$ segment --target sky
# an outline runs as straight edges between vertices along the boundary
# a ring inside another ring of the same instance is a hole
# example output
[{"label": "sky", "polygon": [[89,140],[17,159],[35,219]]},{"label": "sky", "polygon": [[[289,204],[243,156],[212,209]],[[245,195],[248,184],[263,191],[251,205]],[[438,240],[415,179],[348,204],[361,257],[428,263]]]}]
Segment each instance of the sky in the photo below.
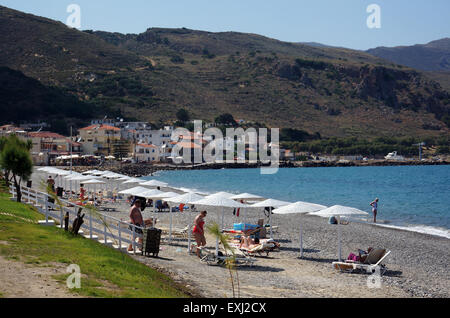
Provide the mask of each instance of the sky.
[{"label": "sky", "polygon": [[[72,14],[67,12],[67,7],[71,4],[79,5],[81,12],[81,30],[89,29],[125,33],[141,33],[150,27],[185,28],[215,32],[233,31],[258,34],[288,42],[316,42],[330,45],[362,50],[380,46],[392,46],[422,44],[445,37],[450,37],[450,0],[369,0],[250,0],[71,0],[0,0],[0,5],[67,23],[67,18]],[[379,19],[370,21],[379,22],[379,28],[369,28],[367,22],[370,15],[371,19],[378,11],[367,11],[368,6],[375,4],[379,7]]]}]

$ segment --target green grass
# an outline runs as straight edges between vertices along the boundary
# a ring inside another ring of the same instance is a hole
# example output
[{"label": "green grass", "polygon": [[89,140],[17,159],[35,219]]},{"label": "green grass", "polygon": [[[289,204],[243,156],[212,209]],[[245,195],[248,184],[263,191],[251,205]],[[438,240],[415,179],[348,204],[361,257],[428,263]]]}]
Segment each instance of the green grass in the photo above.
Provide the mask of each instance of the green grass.
[{"label": "green grass", "polygon": [[[76,264],[80,266],[81,272],[81,289],[72,289],[72,292],[85,296],[98,297],[128,297],[132,298],[141,297],[162,298],[189,297],[185,291],[168,277],[148,267],[125,254],[94,241],[73,235],[55,227],[46,227],[24,221],[26,220],[35,221],[43,218],[40,214],[29,206],[9,200],[9,195],[5,193],[0,193],[0,210],[21,217],[16,219],[12,217],[0,214],[0,241],[7,241],[9,244],[0,244],[0,255],[10,260],[19,261],[36,266],[50,266],[55,263],[66,264]],[[55,279],[65,286],[66,279],[71,273],[54,275]]]}]

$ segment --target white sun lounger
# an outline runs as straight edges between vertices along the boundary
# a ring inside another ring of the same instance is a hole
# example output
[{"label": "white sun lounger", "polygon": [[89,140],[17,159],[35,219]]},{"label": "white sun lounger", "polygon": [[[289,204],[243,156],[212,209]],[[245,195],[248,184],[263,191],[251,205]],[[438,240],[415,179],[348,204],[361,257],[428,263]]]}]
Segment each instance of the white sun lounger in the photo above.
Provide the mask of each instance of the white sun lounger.
[{"label": "white sun lounger", "polygon": [[382,263],[391,252],[384,249],[376,248],[371,251],[366,258],[364,263],[347,260],[344,262],[333,262],[332,264],[334,268],[343,271],[351,272],[355,270],[363,270],[369,273],[373,273],[379,266],[382,274],[386,271],[386,267]]}]

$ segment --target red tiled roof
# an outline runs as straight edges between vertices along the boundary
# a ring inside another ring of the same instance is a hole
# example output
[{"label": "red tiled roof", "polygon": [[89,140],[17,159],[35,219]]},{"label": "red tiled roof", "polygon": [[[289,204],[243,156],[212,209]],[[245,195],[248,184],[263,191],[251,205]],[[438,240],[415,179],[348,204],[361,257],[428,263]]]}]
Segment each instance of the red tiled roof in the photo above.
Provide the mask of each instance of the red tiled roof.
[{"label": "red tiled roof", "polygon": [[120,131],[120,128],[108,125],[100,124],[102,125],[95,124],[79,129],[82,130],[92,130],[96,129],[101,130],[109,130]]},{"label": "red tiled roof", "polygon": [[29,132],[28,135],[33,138],[51,138],[56,139],[67,138],[57,133],[45,131],[40,131],[42,132]]}]

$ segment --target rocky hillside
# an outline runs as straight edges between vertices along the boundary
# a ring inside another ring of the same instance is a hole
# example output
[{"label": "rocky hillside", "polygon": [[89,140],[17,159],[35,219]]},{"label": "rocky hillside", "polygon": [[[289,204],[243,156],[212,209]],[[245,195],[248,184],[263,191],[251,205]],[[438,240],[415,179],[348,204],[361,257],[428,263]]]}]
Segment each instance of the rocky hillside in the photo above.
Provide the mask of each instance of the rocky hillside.
[{"label": "rocky hillside", "polygon": [[147,120],[158,124],[173,120],[178,109],[186,108],[193,118],[211,120],[223,113],[230,113],[236,118],[263,123],[275,127],[291,127],[326,136],[387,136],[448,134],[446,120],[449,113],[449,94],[435,82],[416,70],[394,64],[360,51],[283,42],[257,35],[233,32],[217,33],[184,29],[162,29],[152,28],[141,34],[126,34],[73,30],[61,23],[0,7],[0,27],[3,31],[3,39],[0,43],[0,65],[16,70],[45,84],[59,87],[98,109],[110,114],[124,116],[130,119]]},{"label": "rocky hillside", "polygon": [[39,120],[49,123],[52,127],[54,131],[64,134],[68,134],[67,124],[71,124],[77,126],[83,125],[89,121],[93,116],[99,116],[100,112],[93,106],[80,100],[74,96],[56,87],[47,87],[37,80],[26,76],[19,71],[13,70],[6,67],[0,67],[0,105],[1,123],[21,123]]},{"label": "rocky hillside", "polygon": [[379,47],[365,51],[370,54],[393,62],[399,64],[407,66],[424,71],[450,71],[450,38],[444,38],[439,40],[433,41],[423,45],[419,44],[411,46],[385,47]]}]

